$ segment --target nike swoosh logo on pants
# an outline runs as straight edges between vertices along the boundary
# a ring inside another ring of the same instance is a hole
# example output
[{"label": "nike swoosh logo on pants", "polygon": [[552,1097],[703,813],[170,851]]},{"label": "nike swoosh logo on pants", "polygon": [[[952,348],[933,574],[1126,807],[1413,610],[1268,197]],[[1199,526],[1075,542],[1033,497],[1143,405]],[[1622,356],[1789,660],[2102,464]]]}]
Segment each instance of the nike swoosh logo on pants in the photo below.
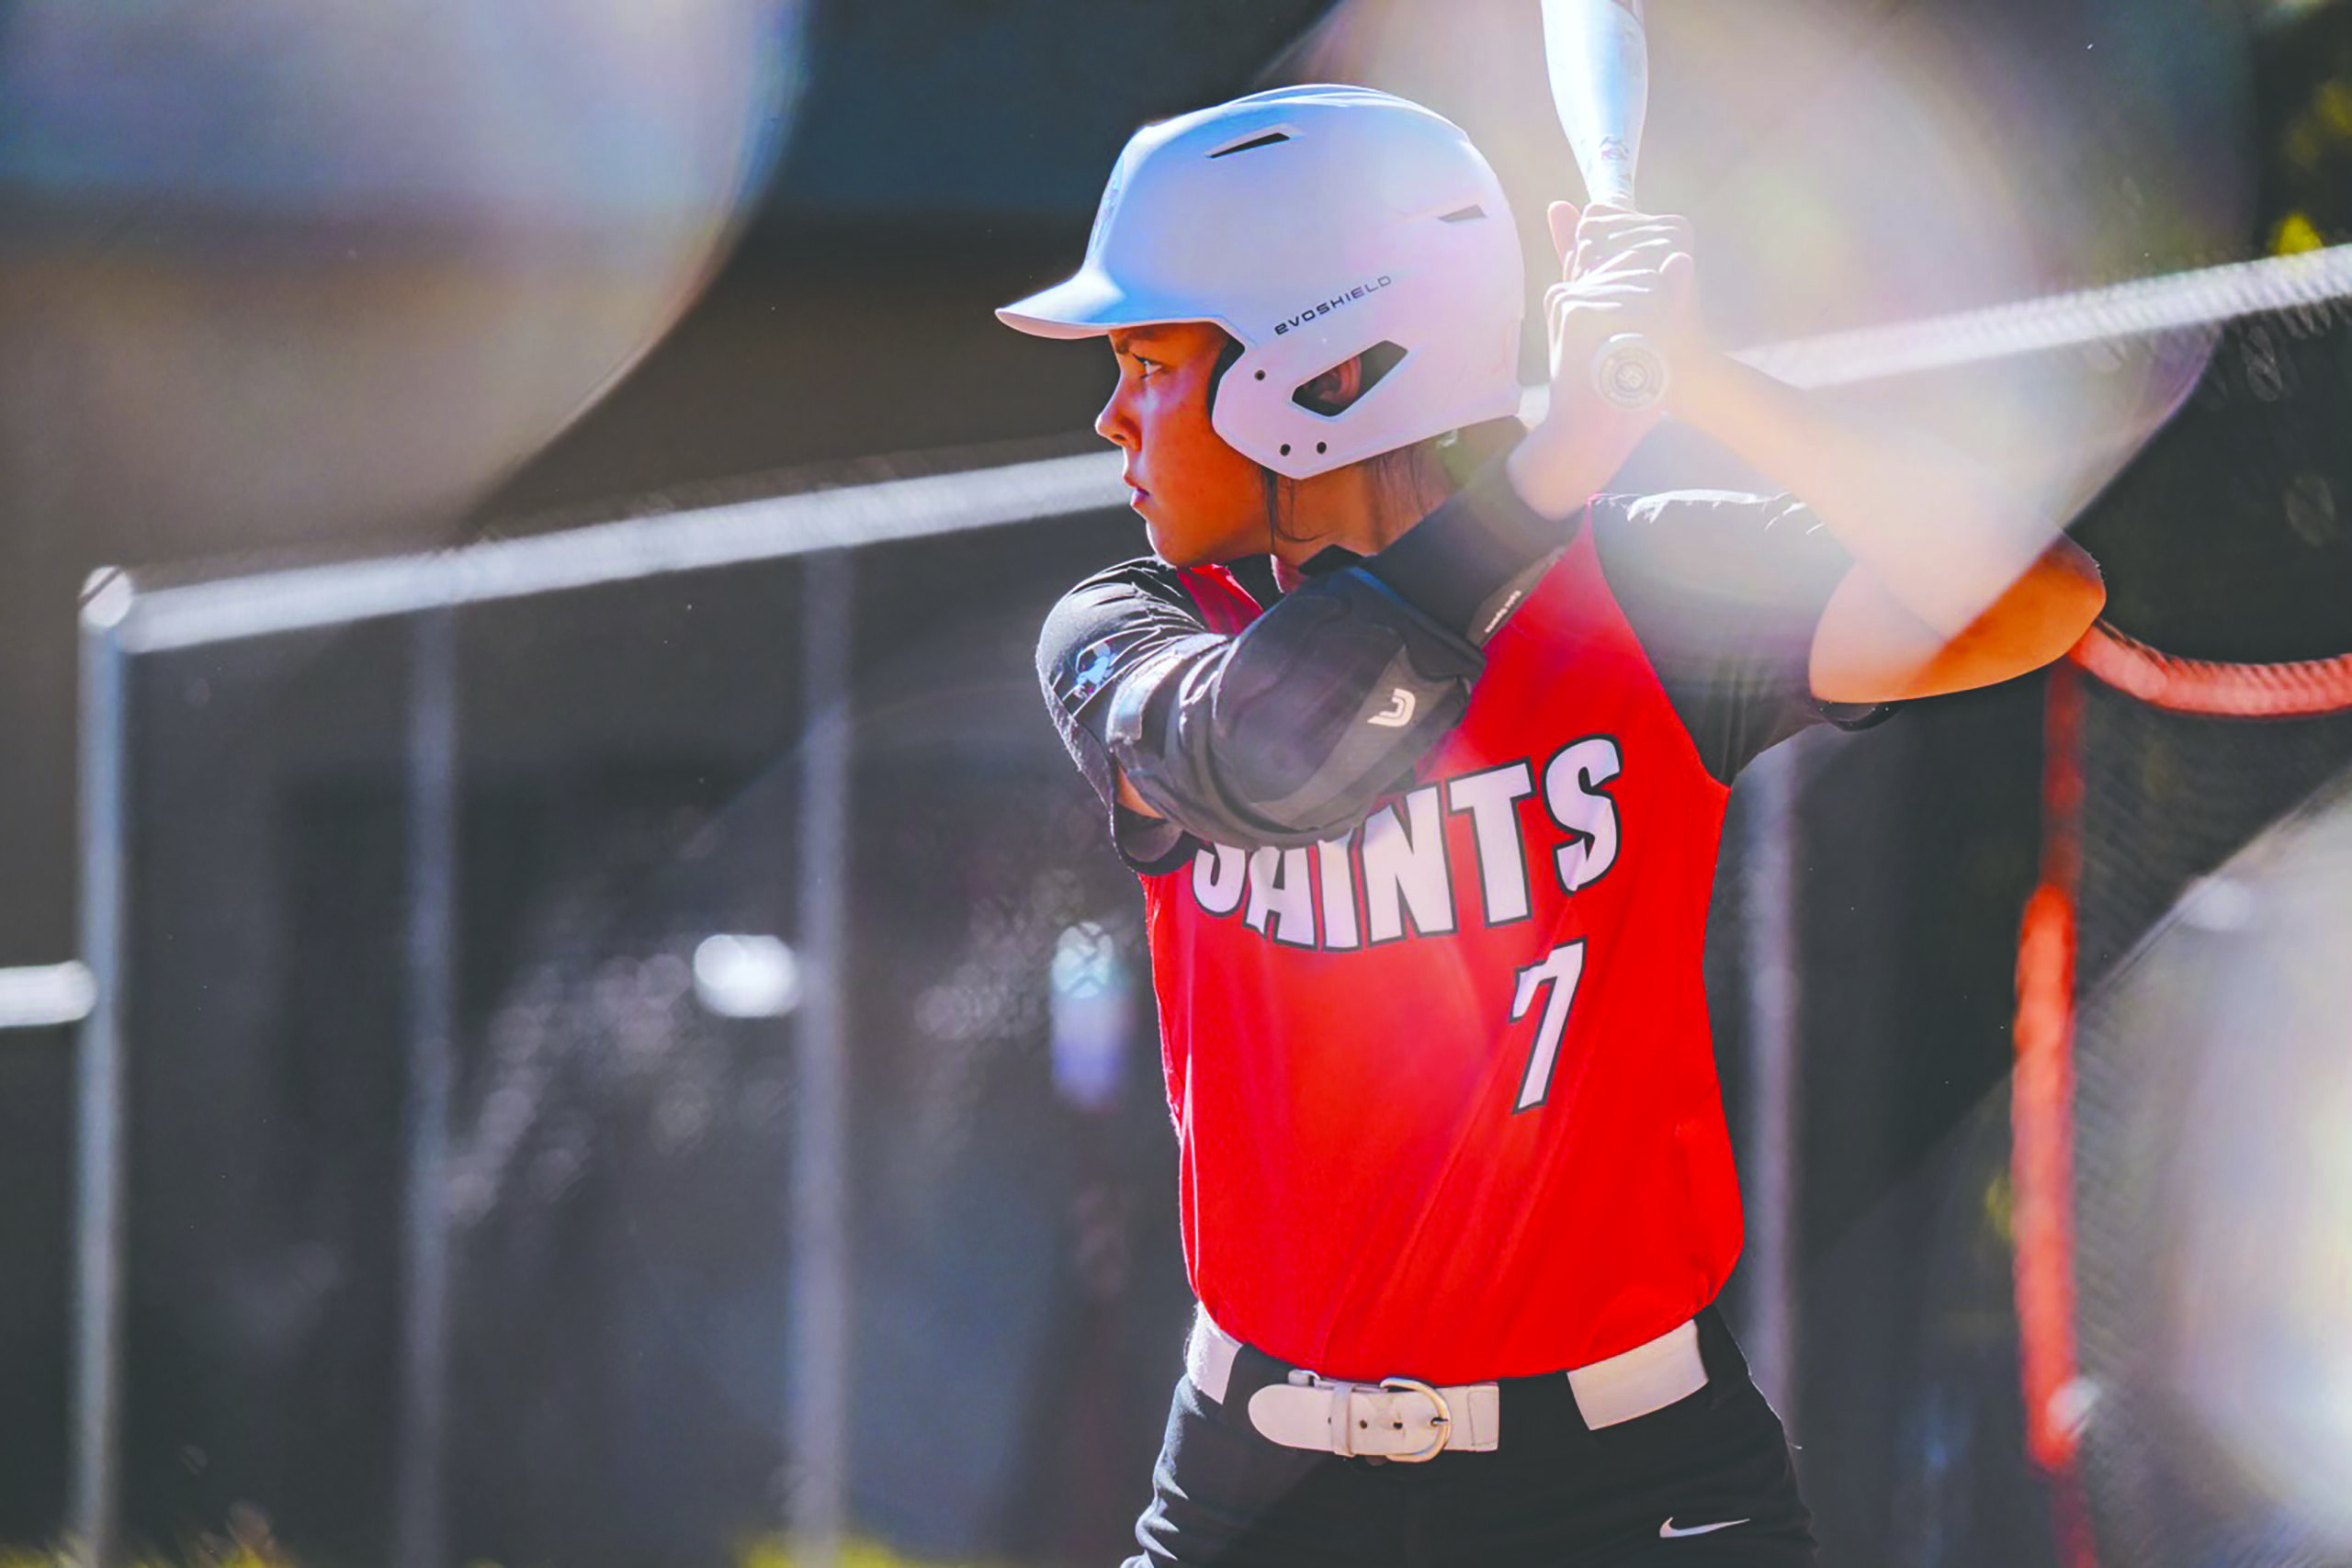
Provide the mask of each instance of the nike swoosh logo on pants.
[{"label": "nike swoosh logo on pants", "polygon": [[1721,1521],[1699,1526],[1678,1529],[1670,1517],[1659,1529],[1660,1539],[1676,1539],[1710,1533],[1749,1522],[1747,1518]]}]

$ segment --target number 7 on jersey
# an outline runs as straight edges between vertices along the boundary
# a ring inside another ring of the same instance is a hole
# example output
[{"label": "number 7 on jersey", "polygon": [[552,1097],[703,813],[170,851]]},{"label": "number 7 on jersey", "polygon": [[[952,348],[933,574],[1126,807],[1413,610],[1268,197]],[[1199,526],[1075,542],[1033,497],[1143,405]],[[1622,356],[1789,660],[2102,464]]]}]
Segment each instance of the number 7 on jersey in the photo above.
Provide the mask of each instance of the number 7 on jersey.
[{"label": "number 7 on jersey", "polygon": [[1525,1016],[1540,993],[1549,987],[1514,1111],[1522,1111],[1541,1103],[1545,1098],[1582,969],[1585,942],[1581,938],[1555,948],[1542,960],[1519,971],[1510,1017],[1514,1021]]}]

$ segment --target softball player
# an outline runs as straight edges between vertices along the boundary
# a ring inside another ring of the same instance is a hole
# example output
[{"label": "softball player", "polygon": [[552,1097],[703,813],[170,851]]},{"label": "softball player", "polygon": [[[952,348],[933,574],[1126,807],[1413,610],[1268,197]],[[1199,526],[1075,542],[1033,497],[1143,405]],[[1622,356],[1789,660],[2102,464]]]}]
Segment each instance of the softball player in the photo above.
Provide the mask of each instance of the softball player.
[{"label": "softball player", "polygon": [[[1703,926],[1729,782],[1761,750],[1809,723],[1869,724],[1903,699],[2007,679],[2053,659],[2086,628],[2103,599],[2095,567],[2047,528],[2030,528],[1957,460],[1747,372],[1704,344],[1693,305],[1690,237],[1678,219],[1553,208],[1563,279],[1546,293],[1553,402],[1532,432],[1515,421],[1523,276],[1517,231],[1491,169],[1454,125],[1413,103],[1351,86],[1266,92],[1140,130],[1118,158],[1077,274],[999,312],[1014,328],[1050,337],[1108,336],[1119,380],[1095,427],[1120,449],[1154,555],[1095,575],[1063,598],[1043,629],[1038,670],[1067,747],[1106,803],[1113,842],[1142,878],[1196,1317],[1134,1563],[1808,1563],[1815,1549],[1781,1432],[1712,1304],[1739,1250],[1740,1213],[1700,977]],[[1807,499],[1597,494],[1658,416],[1614,412],[1591,395],[1587,367],[1603,337],[1632,328],[1668,355],[1670,410]],[[1262,609],[1218,563],[1271,551],[1286,592]]]}]

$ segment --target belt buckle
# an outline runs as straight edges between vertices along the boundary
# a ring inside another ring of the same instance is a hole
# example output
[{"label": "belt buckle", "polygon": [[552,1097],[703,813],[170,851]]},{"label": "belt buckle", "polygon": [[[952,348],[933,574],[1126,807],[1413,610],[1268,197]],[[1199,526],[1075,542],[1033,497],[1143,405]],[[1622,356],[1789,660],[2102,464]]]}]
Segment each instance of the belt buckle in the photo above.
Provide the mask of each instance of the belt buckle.
[{"label": "belt buckle", "polygon": [[1391,1377],[1383,1379],[1379,1386],[1385,1391],[1418,1393],[1429,1398],[1437,1412],[1431,1422],[1433,1437],[1428,1447],[1416,1451],[1386,1455],[1394,1462],[1419,1463],[1431,1459],[1446,1447],[1451,1436],[1452,1417],[1449,1404],[1438,1389],[1422,1381],[1403,1377]]}]

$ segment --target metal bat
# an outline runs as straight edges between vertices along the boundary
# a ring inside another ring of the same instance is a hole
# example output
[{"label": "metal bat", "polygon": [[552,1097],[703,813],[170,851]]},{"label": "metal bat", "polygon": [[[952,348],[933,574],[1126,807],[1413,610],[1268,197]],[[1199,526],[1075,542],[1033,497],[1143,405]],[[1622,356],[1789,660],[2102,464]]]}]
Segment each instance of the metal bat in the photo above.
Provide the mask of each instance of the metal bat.
[{"label": "metal bat", "polygon": [[[1641,0],[1541,0],[1545,52],[1554,106],[1581,172],[1590,201],[1631,209],[1648,94],[1648,60]],[[1597,351],[1592,369],[1595,390],[1603,400],[1620,408],[1639,409],[1656,403],[1666,389],[1667,367],[1660,354],[1639,333],[1613,334]]]}]

